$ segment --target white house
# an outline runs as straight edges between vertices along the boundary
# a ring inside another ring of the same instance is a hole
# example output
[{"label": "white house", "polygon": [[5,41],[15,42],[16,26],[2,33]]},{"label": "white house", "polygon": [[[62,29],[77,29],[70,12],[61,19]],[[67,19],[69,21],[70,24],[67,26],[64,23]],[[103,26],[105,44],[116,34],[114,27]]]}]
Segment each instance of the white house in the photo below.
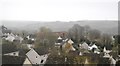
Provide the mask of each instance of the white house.
[{"label": "white house", "polygon": [[70,39],[65,43],[64,43],[62,47],[65,48],[68,46],[70,47],[66,49],[68,49],[68,52],[70,50],[75,51],[76,50],[73,46],[72,44],[75,43]]},{"label": "white house", "polygon": [[99,48],[98,50],[97,48],[94,52],[94,53],[99,54],[100,54]]},{"label": "white house", "polygon": [[6,39],[5,37],[5,40],[7,40],[11,42],[12,42],[16,39],[15,38],[13,34],[9,34]]},{"label": "white house", "polygon": [[46,61],[49,55],[50,54],[40,55],[33,49],[30,50],[30,51],[26,53],[27,58],[28,58],[31,63],[36,65],[41,64],[45,64]]},{"label": "white house", "polygon": [[73,44],[74,42],[70,39],[69,38],[68,43]]},{"label": "white house", "polygon": [[89,46],[89,50],[92,50],[93,48],[98,49],[98,47],[94,44],[91,46]]},{"label": "white house", "polygon": [[8,34],[7,38],[4,39],[7,40],[11,42],[14,42],[12,41],[16,40],[20,41],[20,44],[23,40],[23,38],[17,35],[15,35],[11,33],[12,34]]},{"label": "white house", "polygon": [[60,46],[61,45],[63,41],[61,37],[60,36],[57,38],[57,42],[55,44],[56,46]]},{"label": "white house", "polygon": [[19,56],[19,51],[15,51],[17,52],[13,52],[5,54],[3,55],[15,56]]},{"label": "white house", "polygon": [[111,50],[107,50],[105,46],[103,50],[104,53],[109,53],[113,51]]},{"label": "white house", "polygon": [[62,40],[62,39],[59,35],[58,40]]},{"label": "white house", "polygon": [[84,49],[88,50],[89,48],[88,44],[85,42],[81,45],[82,50],[83,49]]},{"label": "white house", "polygon": [[31,37],[30,36],[29,34],[26,38],[29,40],[35,41],[35,39]]},{"label": "white house", "polygon": [[103,52],[104,52],[104,56],[102,57],[109,58],[110,57],[109,53],[113,50],[107,50],[106,47],[104,47]]},{"label": "white house", "polygon": [[103,55],[104,58],[109,58],[110,57],[109,53],[104,53],[104,57]]},{"label": "white house", "polygon": [[89,46],[89,50],[95,49],[94,52],[94,53],[99,54],[100,54],[99,50],[97,45],[93,44],[92,46]]}]

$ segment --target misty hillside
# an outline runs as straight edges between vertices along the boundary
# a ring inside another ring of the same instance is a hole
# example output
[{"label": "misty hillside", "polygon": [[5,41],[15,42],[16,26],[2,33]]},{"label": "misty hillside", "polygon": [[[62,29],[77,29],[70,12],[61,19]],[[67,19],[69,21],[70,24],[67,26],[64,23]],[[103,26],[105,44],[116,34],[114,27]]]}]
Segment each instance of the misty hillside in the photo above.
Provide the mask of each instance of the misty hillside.
[{"label": "misty hillside", "polygon": [[53,30],[55,32],[64,31],[68,31],[68,29],[72,27],[74,24],[78,24],[82,26],[88,25],[89,26],[93,29],[97,29],[101,31],[102,32],[112,34],[117,34],[118,32],[118,22],[117,21],[99,20],[100,21],[95,20],[91,21],[93,20],[86,21],[88,20],[84,21],[74,21],[66,22],[60,21],[48,22],[44,22],[40,21],[42,22],[38,21],[4,21],[1,23],[10,29],[15,30],[22,30],[31,31],[31,32],[39,30],[39,28],[44,26],[49,28]]}]

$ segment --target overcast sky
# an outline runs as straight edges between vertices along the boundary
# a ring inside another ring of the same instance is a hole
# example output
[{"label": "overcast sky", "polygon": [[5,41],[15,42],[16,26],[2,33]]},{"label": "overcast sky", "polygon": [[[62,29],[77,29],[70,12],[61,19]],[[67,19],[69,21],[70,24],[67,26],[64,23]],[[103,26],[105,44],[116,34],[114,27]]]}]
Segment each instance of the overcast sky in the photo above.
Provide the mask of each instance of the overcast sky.
[{"label": "overcast sky", "polygon": [[20,20],[25,21],[23,20],[28,21],[69,21],[86,20],[117,20],[118,18],[118,1],[120,0],[0,0],[0,13],[3,15],[0,15],[1,18],[0,19],[3,20]]}]

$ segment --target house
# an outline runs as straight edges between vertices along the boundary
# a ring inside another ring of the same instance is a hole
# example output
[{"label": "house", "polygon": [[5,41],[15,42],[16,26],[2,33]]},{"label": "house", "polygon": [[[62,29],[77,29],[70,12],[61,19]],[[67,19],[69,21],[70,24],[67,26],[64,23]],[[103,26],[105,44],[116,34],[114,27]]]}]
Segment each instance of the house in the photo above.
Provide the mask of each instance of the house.
[{"label": "house", "polygon": [[103,50],[104,53],[108,53],[112,52],[112,49],[109,48],[108,50],[105,46]]},{"label": "house", "polygon": [[83,49],[88,50],[89,48],[88,44],[85,42],[84,41],[82,45],[81,43],[81,49]]},{"label": "house", "polygon": [[89,46],[89,50],[92,50],[93,48],[98,49],[97,45],[93,44],[92,46]]},{"label": "house", "polygon": [[73,44],[74,42],[70,39],[69,38],[68,43]]},{"label": "house", "polygon": [[88,49],[89,51],[89,47],[87,43],[85,42],[81,43],[83,44],[79,44],[79,51],[80,49],[79,54],[80,56],[86,53],[89,53]]},{"label": "house", "polygon": [[19,51],[15,51],[17,52],[13,52],[4,54],[4,55],[15,56],[19,56]]},{"label": "house", "polygon": [[29,36],[28,34],[26,38],[29,40],[34,41],[35,41],[35,35],[31,34]]},{"label": "house", "polygon": [[14,35],[11,33],[12,34],[8,34],[8,35],[5,39],[5,40],[9,40],[7,41],[13,42],[15,39]]},{"label": "house", "polygon": [[104,56],[102,57],[109,58],[110,56],[110,54],[109,53],[113,51],[105,48],[107,47],[104,47],[103,52],[104,52]]},{"label": "house", "polygon": [[10,42],[17,41],[21,43],[23,40],[23,38],[17,35],[15,35],[12,33],[8,34],[5,34],[7,37],[4,39],[10,41]]},{"label": "house", "polygon": [[45,64],[47,59],[49,55],[49,54],[40,55],[33,49],[30,50],[30,51],[26,53],[27,58],[29,59],[30,63],[34,65]]},{"label": "house", "polygon": [[54,44],[57,46],[58,46],[62,45],[63,39],[59,36],[57,39],[56,43]]},{"label": "house", "polygon": [[89,50],[91,50],[95,53],[100,54],[100,50],[99,50],[97,45],[93,44],[92,46],[89,46]]},{"label": "house", "polygon": [[73,46],[73,42],[74,43],[70,38],[69,40],[65,42],[62,46],[62,50],[63,49],[67,52],[71,51],[75,51],[76,50]]},{"label": "house", "polygon": [[13,37],[15,37],[14,41],[18,41],[18,42],[22,43],[23,39],[23,38],[17,35],[15,36]]}]

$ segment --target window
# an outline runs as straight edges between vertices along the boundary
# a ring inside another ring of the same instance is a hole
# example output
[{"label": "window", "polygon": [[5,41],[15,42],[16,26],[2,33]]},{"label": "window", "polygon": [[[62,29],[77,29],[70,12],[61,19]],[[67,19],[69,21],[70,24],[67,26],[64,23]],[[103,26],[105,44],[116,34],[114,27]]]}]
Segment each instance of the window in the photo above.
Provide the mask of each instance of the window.
[{"label": "window", "polygon": [[15,55],[16,55],[16,53],[12,53]]},{"label": "window", "polygon": [[44,60],[41,60],[41,62],[42,64]]},{"label": "window", "polygon": [[36,57],[37,59],[37,56]]}]

